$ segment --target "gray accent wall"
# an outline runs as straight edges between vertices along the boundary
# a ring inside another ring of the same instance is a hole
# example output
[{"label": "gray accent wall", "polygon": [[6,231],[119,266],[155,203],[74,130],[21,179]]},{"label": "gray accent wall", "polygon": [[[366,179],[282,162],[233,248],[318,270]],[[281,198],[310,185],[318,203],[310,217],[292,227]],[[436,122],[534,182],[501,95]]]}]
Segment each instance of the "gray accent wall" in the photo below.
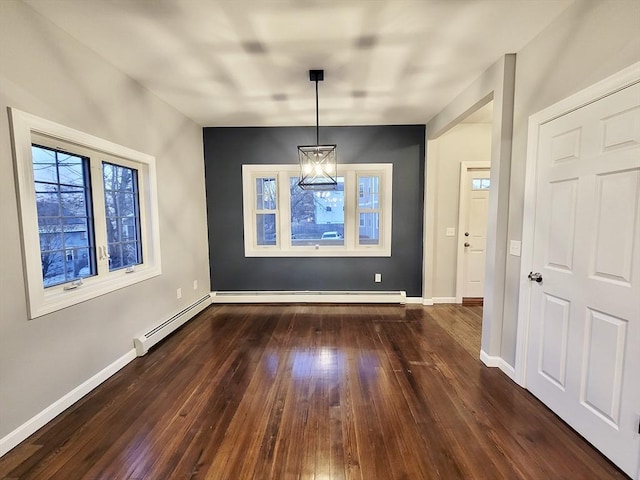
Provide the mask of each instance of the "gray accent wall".
[{"label": "gray accent wall", "polygon": [[[419,297],[422,291],[422,245],[425,139],[425,125],[379,126],[320,127],[320,143],[337,144],[338,170],[341,163],[393,163],[393,194],[392,257],[342,257],[338,258],[286,257],[244,257],[242,197],[242,164],[297,164],[297,146],[315,144],[315,127],[212,127],[203,129],[207,198],[211,286],[213,291],[302,291],[306,290],[369,291],[406,291],[408,296]],[[382,273],[382,283],[374,283],[374,273]]]}]

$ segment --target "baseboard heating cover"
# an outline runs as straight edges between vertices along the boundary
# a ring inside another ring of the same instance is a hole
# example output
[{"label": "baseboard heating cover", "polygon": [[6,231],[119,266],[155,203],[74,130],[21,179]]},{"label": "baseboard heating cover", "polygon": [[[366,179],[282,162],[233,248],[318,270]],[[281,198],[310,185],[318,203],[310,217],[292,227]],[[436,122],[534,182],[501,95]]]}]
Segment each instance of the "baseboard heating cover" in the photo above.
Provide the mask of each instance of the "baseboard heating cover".
[{"label": "baseboard heating cover", "polygon": [[212,303],[389,303],[406,304],[406,291],[400,291],[285,291],[225,291],[212,293]]},{"label": "baseboard heating cover", "polygon": [[145,333],[137,336],[134,340],[134,344],[137,356],[142,356],[146,354],[149,349],[203,310],[211,304],[211,295],[206,295],[189,306]]}]

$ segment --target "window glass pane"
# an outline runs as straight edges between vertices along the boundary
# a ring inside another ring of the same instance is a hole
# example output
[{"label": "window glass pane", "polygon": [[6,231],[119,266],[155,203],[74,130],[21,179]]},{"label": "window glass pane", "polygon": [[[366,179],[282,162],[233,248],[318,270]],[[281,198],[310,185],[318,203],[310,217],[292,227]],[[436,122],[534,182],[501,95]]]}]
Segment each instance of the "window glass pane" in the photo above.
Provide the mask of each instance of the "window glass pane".
[{"label": "window glass pane", "polygon": [[43,217],[55,217],[56,219],[61,216],[60,209],[60,204],[57,186],[53,185],[42,184],[35,182],[36,198],[36,206],[39,220],[39,224],[43,222]]},{"label": "window glass pane", "polygon": [[60,153],[59,156],[58,171],[60,184],[65,185],[82,187],[84,184],[84,169],[81,157],[62,153]]},{"label": "window glass pane", "polygon": [[86,217],[87,208],[87,204],[84,190],[73,187],[66,187],[62,186],[60,194],[60,205],[62,209],[62,216],[67,217],[80,217],[82,218]]},{"label": "window glass pane", "polygon": [[291,219],[292,246],[319,245],[344,245],[344,177],[338,177],[336,190],[318,191],[303,190],[298,185],[299,177],[290,177]]},{"label": "window glass pane", "polygon": [[486,178],[473,178],[472,181],[472,189],[475,190],[479,190],[490,189],[490,179]]},{"label": "window glass pane", "polygon": [[84,258],[82,267],[78,262],[83,259],[77,255],[77,247],[88,247],[93,245],[93,236],[90,230],[91,218],[90,183],[88,173],[88,158],[76,156],[63,151],[33,144],[32,149],[32,158],[35,182],[36,199],[43,282],[45,287],[62,284],[83,277],[96,275],[95,259],[92,255],[93,249],[83,248]]},{"label": "window glass pane", "polygon": [[358,202],[359,208],[374,209],[379,209],[379,190],[380,178],[377,176],[360,176],[358,179]]},{"label": "window glass pane", "polygon": [[258,245],[276,245],[276,213],[272,213],[268,214],[256,214],[256,236]]},{"label": "window glass pane", "polygon": [[43,279],[45,287],[56,285],[65,282],[65,265],[61,250],[55,250],[49,251],[43,250],[41,254]]},{"label": "window glass pane", "polygon": [[130,241],[140,237],[141,222],[139,208],[138,173],[135,169],[103,162],[103,175],[105,202],[106,226],[109,255],[109,267],[111,271],[142,263],[142,250],[140,242]]},{"label": "window glass pane", "polygon": [[40,248],[41,252],[48,252],[57,250],[61,250],[64,244],[63,239],[62,227],[59,221],[55,224],[53,220],[50,220],[45,223],[39,223],[39,232]]},{"label": "window glass pane", "polygon": [[369,213],[360,213],[359,225],[359,245],[379,245],[379,213],[375,212],[371,212]]},{"label": "window glass pane", "polygon": [[89,257],[89,250],[86,248],[79,248],[67,250],[67,266],[69,269],[73,269],[73,278],[85,277],[89,275],[90,266],[88,261]]},{"label": "window glass pane", "polygon": [[35,182],[45,182],[55,184],[57,184],[57,177],[56,154],[54,151],[33,145],[32,148],[32,155],[34,178]]},{"label": "window glass pane", "polygon": [[276,178],[256,178],[256,210],[276,210]]},{"label": "window glass pane", "polygon": [[140,252],[140,246],[138,242],[128,242],[121,241],[117,242],[109,243],[109,262],[110,270],[115,270],[128,267],[134,265],[139,264]]}]

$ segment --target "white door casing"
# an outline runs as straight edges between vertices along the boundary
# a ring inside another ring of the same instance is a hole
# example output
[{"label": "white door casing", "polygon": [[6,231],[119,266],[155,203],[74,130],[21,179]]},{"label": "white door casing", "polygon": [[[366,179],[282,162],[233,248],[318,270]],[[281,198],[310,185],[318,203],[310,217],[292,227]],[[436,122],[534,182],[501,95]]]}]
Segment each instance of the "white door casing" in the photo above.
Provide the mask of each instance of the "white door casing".
[{"label": "white door casing", "polygon": [[488,162],[462,162],[460,172],[460,188],[457,257],[456,292],[456,302],[461,304],[463,297],[479,298],[484,296],[484,286],[489,195],[490,169]]},{"label": "white door casing", "polygon": [[[640,436],[637,431],[640,418],[640,85],[640,65],[636,64],[617,75],[531,118],[523,242],[523,254],[515,380],[527,388],[630,476],[640,478]],[[531,282],[525,278],[530,271],[542,273],[542,282]]]}]

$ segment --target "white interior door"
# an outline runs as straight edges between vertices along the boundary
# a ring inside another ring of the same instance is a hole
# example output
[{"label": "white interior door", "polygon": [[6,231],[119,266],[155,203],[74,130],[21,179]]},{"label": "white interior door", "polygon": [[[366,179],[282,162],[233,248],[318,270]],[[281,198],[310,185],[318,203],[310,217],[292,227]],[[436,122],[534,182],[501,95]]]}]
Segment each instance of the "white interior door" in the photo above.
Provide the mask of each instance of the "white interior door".
[{"label": "white interior door", "polygon": [[630,476],[638,478],[640,464],[640,270],[640,86],[638,83],[539,126],[537,142],[537,175],[532,265],[535,273],[540,273],[542,282],[532,281],[529,300],[529,326],[526,362],[526,387]]},{"label": "white interior door", "polygon": [[463,298],[482,298],[484,294],[484,286],[489,193],[490,189],[490,169],[486,167],[473,167],[463,162],[461,169],[460,219],[458,241],[458,264],[457,301],[461,302]]}]

